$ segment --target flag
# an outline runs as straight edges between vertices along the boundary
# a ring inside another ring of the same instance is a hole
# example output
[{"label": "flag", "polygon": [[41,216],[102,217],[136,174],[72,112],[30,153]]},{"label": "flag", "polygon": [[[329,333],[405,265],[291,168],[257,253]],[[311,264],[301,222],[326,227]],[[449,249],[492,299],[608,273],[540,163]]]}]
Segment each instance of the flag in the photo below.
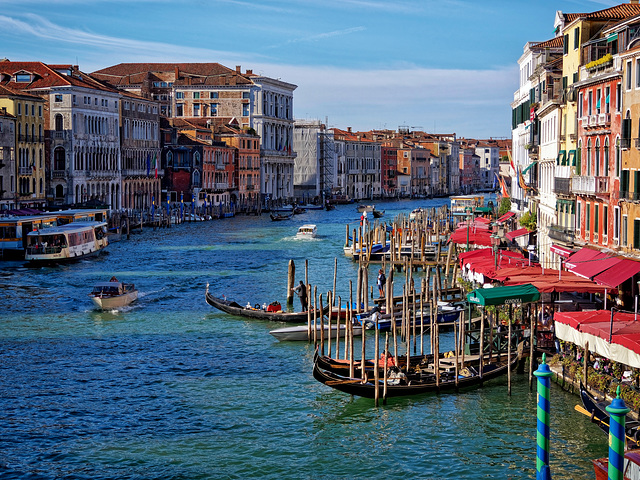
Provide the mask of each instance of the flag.
[{"label": "flag", "polygon": [[514,165],[511,155],[510,150],[507,151],[510,164],[512,169],[513,169],[514,175],[518,172],[517,171]]},{"label": "flag", "polygon": [[506,185],[503,178],[501,178],[499,179],[501,188],[502,196],[505,198],[510,198]]},{"label": "flag", "polygon": [[147,177],[151,176],[150,175],[150,155],[148,152],[147,159]]},{"label": "flag", "polygon": [[157,154],[158,153],[154,154],[154,158],[155,174],[155,179],[159,178],[158,177],[158,171],[157,158]]},{"label": "flag", "polygon": [[495,191],[498,181],[499,181],[498,176],[496,172],[494,172],[493,191],[494,189]]},{"label": "flag", "polygon": [[520,187],[524,190],[526,190],[528,187],[525,182],[524,177],[520,169],[518,169],[518,180]]}]

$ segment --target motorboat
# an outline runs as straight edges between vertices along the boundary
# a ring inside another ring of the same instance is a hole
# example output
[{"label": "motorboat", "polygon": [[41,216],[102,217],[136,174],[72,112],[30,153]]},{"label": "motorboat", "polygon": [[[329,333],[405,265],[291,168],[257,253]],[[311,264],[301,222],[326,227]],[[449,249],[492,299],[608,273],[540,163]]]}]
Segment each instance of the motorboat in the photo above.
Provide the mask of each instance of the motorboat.
[{"label": "motorboat", "polygon": [[361,204],[359,206],[358,204],[357,211],[360,213],[365,213],[365,212],[369,213],[373,213],[375,209],[375,205],[371,205]]},{"label": "motorboat", "polygon": [[56,263],[75,260],[99,253],[108,246],[107,222],[77,221],[64,225],[33,230],[27,234],[27,247],[24,259],[31,263]]},{"label": "motorboat", "polygon": [[426,211],[422,208],[420,207],[415,209],[410,213],[409,218],[409,220],[415,220],[420,217],[422,216],[423,212],[425,212]]},{"label": "motorboat", "polygon": [[[280,341],[310,341],[309,335],[311,332],[311,341],[313,338],[313,327],[309,328],[308,325],[285,327],[268,332]],[[331,338],[335,340],[337,336],[344,337],[345,331],[345,325],[343,324],[337,325],[332,323],[331,328]],[[354,336],[360,336],[362,333],[362,327],[359,323],[353,322],[352,331]],[[328,324],[324,324],[324,337],[328,340],[329,328]],[[322,330],[319,324],[316,327],[316,338],[320,339]]]},{"label": "motorboat", "polygon": [[124,307],[136,300],[138,296],[138,292],[134,284],[121,282],[114,276],[107,282],[101,282],[95,285],[89,296],[97,307],[106,310],[111,310]]},{"label": "motorboat", "polygon": [[299,227],[296,237],[299,238],[316,238],[317,234],[317,226],[313,224],[306,224]]}]

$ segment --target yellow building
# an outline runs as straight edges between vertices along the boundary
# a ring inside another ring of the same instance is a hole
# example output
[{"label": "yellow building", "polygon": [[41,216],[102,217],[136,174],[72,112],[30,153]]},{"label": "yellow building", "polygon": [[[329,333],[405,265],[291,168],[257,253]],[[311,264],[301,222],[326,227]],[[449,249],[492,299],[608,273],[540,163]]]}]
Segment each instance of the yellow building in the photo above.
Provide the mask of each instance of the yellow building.
[{"label": "yellow building", "polygon": [[14,176],[16,184],[14,189],[16,193],[15,204],[16,208],[33,207],[42,207],[46,204],[45,165],[45,114],[46,104],[45,100],[38,96],[15,90],[0,85],[0,109],[6,108],[6,111],[16,117],[15,133],[16,137],[15,149],[16,171]]}]

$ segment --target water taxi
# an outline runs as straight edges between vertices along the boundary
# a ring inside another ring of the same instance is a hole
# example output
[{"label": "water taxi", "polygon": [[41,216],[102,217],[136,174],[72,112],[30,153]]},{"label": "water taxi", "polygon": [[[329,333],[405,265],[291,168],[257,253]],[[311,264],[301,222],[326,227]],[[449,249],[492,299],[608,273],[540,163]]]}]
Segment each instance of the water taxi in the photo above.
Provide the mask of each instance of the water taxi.
[{"label": "water taxi", "polygon": [[317,234],[317,226],[313,224],[306,224],[299,227],[297,234],[297,238],[316,238]]},{"label": "water taxi", "polygon": [[72,222],[65,225],[35,230],[27,234],[27,246],[25,257],[26,261],[37,263],[55,263],[79,259],[91,255],[97,254],[108,246],[107,229],[107,222],[87,222]]},{"label": "water taxi", "polygon": [[92,300],[97,307],[104,310],[111,310],[123,307],[128,305],[137,299],[138,295],[138,291],[133,284],[125,283],[118,281],[116,277],[112,277],[108,282],[102,282],[95,285],[92,291],[89,295]]},{"label": "water taxi", "polygon": [[453,215],[466,215],[473,214],[476,208],[484,206],[484,195],[478,195],[470,194],[472,195],[450,196],[451,206],[451,211]]},{"label": "water taxi", "polygon": [[18,215],[0,216],[0,256],[3,258],[15,257],[16,258],[24,258],[27,244],[27,234],[35,229],[53,227],[58,225],[58,218],[55,213],[53,214],[29,215]]}]

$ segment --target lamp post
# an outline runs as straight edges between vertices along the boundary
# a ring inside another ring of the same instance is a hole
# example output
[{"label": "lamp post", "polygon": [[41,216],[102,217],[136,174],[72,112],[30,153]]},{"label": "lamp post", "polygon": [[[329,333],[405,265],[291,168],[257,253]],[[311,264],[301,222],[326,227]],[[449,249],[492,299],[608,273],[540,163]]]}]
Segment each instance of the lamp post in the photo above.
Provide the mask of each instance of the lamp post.
[{"label": "lamp post", "polygon": [[490,236],[494,255],[494,267],[497,271],[497,257],[499,249],[500,239],[496,231]]},{"label": "lamp post", "polygon": [[467,214],[466,218],[467,234],[467,243],[466,250],[468,253],[469,249],[469,243],[470,245],[469,236],[469,230],[470,226],[469,224],[471,216],[471,209],[470,207],[466,207],[466,209],[465,209]]}]

